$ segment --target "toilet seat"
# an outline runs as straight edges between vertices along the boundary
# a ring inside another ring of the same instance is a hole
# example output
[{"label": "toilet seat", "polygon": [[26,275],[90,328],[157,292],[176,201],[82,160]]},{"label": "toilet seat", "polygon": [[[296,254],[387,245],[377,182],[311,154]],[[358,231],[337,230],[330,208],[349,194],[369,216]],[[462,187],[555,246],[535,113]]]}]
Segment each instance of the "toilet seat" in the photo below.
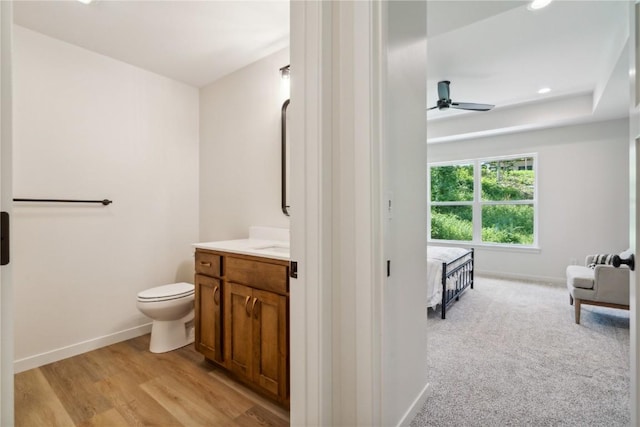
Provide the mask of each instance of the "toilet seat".
[{"label": "toilet seat", "polygon": [[195,288],[193,284],[183,282],[155,287],[142,291],[137,294],[137,300],[142,303],[166,301],[188,297],[195,293]]}]

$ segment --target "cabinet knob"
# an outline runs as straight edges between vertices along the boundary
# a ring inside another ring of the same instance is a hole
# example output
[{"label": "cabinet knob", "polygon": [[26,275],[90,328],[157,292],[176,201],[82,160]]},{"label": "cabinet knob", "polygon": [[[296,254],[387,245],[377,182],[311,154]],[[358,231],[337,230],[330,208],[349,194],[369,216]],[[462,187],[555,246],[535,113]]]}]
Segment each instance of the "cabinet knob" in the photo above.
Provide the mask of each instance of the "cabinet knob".
[{"label": "cabinet knob", "polygon": [[251,315],[251,313],[248,309],[248,304],[251,298],[250,296],[247,296],[245,302],[245,311],[248,317],[252,316]]},{"label": "cabinet knob", "polygon": [[207,267],[211,267],[212,263],[211,265],[211,262],[200,261],[200,264],[203,266]]}]

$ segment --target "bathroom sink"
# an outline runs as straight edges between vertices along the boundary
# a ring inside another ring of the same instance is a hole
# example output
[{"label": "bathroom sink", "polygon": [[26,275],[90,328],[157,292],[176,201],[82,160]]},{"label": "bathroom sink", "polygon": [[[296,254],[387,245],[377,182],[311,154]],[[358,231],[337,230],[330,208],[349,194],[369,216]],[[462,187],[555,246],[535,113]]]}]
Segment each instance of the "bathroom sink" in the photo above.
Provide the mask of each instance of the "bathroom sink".
[{"label": "bathroom sink", "polygon": [[289,254],[290,250],[291,249],[287,246],[281,245],[268,245],[270,246],[266,246],[254,247],[253,250],[259,250],[278,253],[281,254]]}]

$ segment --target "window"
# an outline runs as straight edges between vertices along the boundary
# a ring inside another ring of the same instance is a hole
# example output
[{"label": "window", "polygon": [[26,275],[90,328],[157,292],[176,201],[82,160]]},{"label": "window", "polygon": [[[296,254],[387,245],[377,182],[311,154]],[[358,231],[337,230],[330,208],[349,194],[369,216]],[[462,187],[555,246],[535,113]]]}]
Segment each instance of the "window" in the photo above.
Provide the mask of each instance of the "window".
[{"label": "window", "polygon": [[536,159],[534,154],[520,156],[470,160],[454,163],[429,165],[429,198],[430,202],[429,223],[429,240],[462,241],[475,244],[533,246],[537,244],[536,234]]}]

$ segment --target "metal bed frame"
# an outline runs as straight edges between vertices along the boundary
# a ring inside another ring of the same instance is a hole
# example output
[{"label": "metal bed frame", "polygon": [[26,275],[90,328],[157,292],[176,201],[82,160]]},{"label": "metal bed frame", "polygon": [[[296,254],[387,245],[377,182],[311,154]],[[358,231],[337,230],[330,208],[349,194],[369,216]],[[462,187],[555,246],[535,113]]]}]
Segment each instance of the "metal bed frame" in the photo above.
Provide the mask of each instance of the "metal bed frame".
[{"label": "metal bed frame", "polygon": [[[468,288],[473,289],[474,279],[474,250],[472,247],[468,252],[448,262],[442,262],[442,291],[441,318],[445,320],[446,310],[453,301],[457,301],[462,293]],[[455,289],[447,289],[447,281],[452,278],[455,280]],[[469,258],[461,262],[465,257]]]}]

